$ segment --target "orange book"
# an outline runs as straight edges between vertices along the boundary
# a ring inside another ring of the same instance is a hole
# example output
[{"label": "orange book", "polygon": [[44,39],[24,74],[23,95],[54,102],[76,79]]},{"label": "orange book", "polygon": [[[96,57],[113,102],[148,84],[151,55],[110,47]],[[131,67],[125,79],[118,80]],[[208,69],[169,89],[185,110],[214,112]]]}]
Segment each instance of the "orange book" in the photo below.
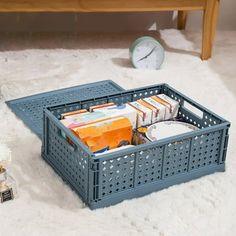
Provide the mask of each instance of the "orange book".
[{"label": "orange book", "polygon": [[100,121],[93,124],[85,125],[81,127],[73,128],[72,130],[91,151],[95,153],[104,150],[110,150],[116,148],[125,144],[130,144],[132,137],[132,125],[128,118],[120,117],[112,118],[104,121]]}]

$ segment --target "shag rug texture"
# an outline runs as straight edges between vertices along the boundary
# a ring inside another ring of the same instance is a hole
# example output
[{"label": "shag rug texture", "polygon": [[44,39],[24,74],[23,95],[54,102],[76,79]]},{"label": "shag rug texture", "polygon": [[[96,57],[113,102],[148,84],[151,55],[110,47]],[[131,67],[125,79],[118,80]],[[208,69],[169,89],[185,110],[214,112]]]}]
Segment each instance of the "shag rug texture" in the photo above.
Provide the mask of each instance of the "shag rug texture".
[{"label": "shag rug texture", "polygon": [[[2,150],[7,150],[3,144],[7,145],[12,151],[12,162],[8,169],[17,182],[18,192],[18,198],[0,205],[0,235],[85,235],[107,236],[114,235],[183,236],[187,235],[196,236],[202,235],[211,236],[231,236],[236,235],[236,119],[236,32],[218,32],[212,59],[203,62],[199,57],[201,45],[201,32],[183,32],[175,30],[165,30],[158,32],[149,32],[114,34],[94,34],[72,35],[55,34],[21,35],[0,35],[0,87],[1,97],[0,112],[1,116],[0,127],[0,139]],[[41,145],[39,138],[26,127],[21,120],[17,118],[5,104],[5,101],[33,94],[107,79],[111,79],[126,89],[161,83],[165,82],[232,122],[226,165],[226,172],[213,174],[187,183],[178,185],[137,199],[127,200],[114,206],[93,211],[84,205],[81,200],[42,159],[40,155]],[[128,47],[134,39],[145,34],[153,36],[160,40],[165,49],[165,60],[161,70],[155,71],[133,69],[130,64]]]}]

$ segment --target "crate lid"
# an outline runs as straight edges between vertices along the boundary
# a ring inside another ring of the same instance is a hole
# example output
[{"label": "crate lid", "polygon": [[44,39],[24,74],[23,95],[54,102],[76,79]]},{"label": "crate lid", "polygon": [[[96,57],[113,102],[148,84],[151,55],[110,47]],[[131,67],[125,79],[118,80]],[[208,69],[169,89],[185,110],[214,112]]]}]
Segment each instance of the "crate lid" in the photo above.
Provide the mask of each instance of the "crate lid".
[{"label": "crate lid", "polygon": [[120,91],[124,91],[124,89],[112,81],[110,80],[106,80],[98,82],[61,89],[38,94],[21,98],[8,101],[5,102],[11,109],[41,140],[43,133],[43,111],[45,107],[66,103],[75,102],[81,100],[95,98],[99,97],[102,95],[109,95]]}]

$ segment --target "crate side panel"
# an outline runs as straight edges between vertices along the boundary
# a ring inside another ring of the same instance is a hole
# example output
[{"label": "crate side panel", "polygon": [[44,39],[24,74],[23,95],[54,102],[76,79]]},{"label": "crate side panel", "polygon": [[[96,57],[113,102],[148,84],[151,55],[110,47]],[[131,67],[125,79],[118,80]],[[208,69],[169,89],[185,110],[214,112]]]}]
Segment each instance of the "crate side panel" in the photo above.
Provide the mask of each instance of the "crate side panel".
[{"label": "crate side panel", "polygon": [[[222,123],[222,120],[217,117],[213,114],[211,114],[208,110],[198,106],[192,101],[185,96],[183,96],[177,92],[172,90],[169,88],[164,88],[164,93],[173,99],[179,102],[180,103],[180,107],[178,115],[180,119],[181,118],[186,122],[190,123],[198,127],[199,128],[209,127]],[[202,117],[197,116],[185,107],[185,103],[186,103],[198,110],[202,113]]]},{"label": "crate side panel", "polygon": [[223,130],[213,132],[193,137],[192,142],[193,142],[192,147],[192,155],[190,161],[190,167],[189,165],[190,170],[194,170],[203,167],[211,165],[218,164],[219,162],[219,156],[220,154],[222,134]]},{"label": "crate side panel", "polygon": [[110,159],[112,160],[101,161],[100,166],[100,179],[99,183],[100,187],[100,197],[104,197],[123,191],[130,189],[134,187],[134,180],[135,158],[135,153],[128,153],[125,155],[119,155],[114,158]]},{"label": "crate side panel", "polygon": [[88,109],[92,106],[104,104],[108,103],[108,99],[106,98],[102,98],[104,99],[92,99],[87,101],[81,102],[81,108],[84,109]]},{"label": "crate side panel", "polygon": [[81,103],[79,102],[77,103],[76,103],[69,105],[65,105],[59,106],[55,109],[51,110],[51,112],[57,119],[61,119],[61,114],[68,112],[73,112],[71,111],[80,110],[81,108]]},{"label": "crate side panel", "polygon": [[137,186],[142,185],[156,181],[161,180],[162,172],[163,152],[164,147],[160,147],[156,147],[148,149],[147,149],[137,152],[136,179]]},{"label": "crate side panel", "polygon": [[87,194],[88,172],[88,157],[86,153],[82,150],[77,147],[76,150],[59,134],[59,131],[57,126],[50,121],[48,128],[48,135],[47,158],[49,158],[52,163],[56,162],[58,167],[60,168],[60,172],[65,174],[70,177],[70,179],[73,183],[73,185],[83,198],[86,199]]},{"label": "crate side panel", "polygon": [[178,142],[170,143],[165,147],[165,154],[163,164],[163,178],[165,178],[187,172],[188,170],[188,164],[190,149],[190,139],[185,139],[187,140],[182,140]]},{"label": "crate side panel", "polygon": [[137,90],[136,89],[133,93],[133,101],[134,101],[144,98],[156,95],[162,93],[163,87],[164,86],[157,86],[149,88],[148,88]]}]

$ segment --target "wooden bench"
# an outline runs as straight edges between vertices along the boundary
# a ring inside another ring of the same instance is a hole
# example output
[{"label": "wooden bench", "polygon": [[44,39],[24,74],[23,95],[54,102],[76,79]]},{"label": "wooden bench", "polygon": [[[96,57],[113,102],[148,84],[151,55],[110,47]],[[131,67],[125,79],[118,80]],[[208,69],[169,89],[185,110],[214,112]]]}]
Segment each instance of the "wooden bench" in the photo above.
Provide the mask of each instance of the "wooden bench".
[{"label": "wooden bench", "polygon": [[218,15],[219,4],[219,0],[0,0],[0,12],[145,12],[168,11],[178,10],[178,29],[185,29],[187,14],[188,11],[197,10],[203,11],[202,49],[201,58],[205,60],[211,57],[213,43]]}]

